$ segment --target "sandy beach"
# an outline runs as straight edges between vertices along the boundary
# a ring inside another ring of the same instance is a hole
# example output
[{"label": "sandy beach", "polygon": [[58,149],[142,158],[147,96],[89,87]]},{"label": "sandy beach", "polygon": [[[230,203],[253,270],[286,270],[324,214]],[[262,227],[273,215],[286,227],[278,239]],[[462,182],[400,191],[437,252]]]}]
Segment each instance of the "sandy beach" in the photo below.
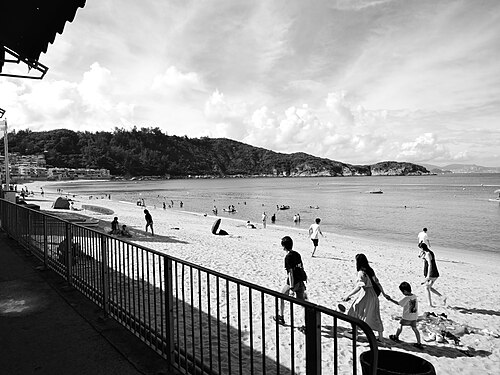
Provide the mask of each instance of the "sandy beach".
[{"label": "sandy beach", "polygon": [[[311,257],[312,244],[305,229],[281,227],[270,223],[264,230],[261,223],[255,223],[258,229],[247,229],[245,221],[232,219],[220,213],[218,217],[222,219],[220,228],[228,232],[229,236],[216,236],[211,233],[211,227],[216,218],[212,213],[194,213],[158,207],[146,207],[153,216],[155,237],[145,233],[144,209],[133,202],[117,201],[103,197],[72,196],[70,192],[65,192],[74,202],[74,207],[82,214],[100,220],[99,230],[110,231],[112,218],[117,216],[121,225],[126,223],[133,236],[130,240],[147,247],[274,290],[281,290],[286,274],[283,265],[284,252],[280,245],[281,238],[288,234],[294,241],[294,249],[301,253],[309,278],[307,290],[310,301],[334,309],[342,297],[353,288],[356,275],[354,256],[359,253],[365,253],[387,293],[397,300],[403,298],[397,286],[403,281],[409,282],[419,299],[419,313],[445,314],[450,331],[461,327],[458,344],[449,338],[444,342],[428,339],[433,327],[426,318],[419,323],[424,349],[419,351],[410,345],[415,342],[414,333],[406,327],[400,338],[403,343],[393,343],[388,337],[398,329],[402,309],[380,296],[380,302],[385,340],[380,344],[380,348],[404,351],[417,355],[429,361],[435,366],[437,374],[499,374],[500,352],[500,266],[499,255],[440,248],[433,248],[441,275],[434,286],[448,298],[445,306],[437,298],[433,300],[437,307],[429,307],[423,286],[422,260],[418,258],[419,250],[416,245],[384,242],[383,234],[372,240],[348,237],[335,233],[327,233],[321,238],[315,257]],[[51,210],[51,205],[59,195],[48,182],[36,182],[27,185],[36,195],[26,200],[40,205],[42,210]],[[82,205],[95,205],[113,210],[113,214],[106,215],[82,209]],[[42,185],[44,189],[44,197],[39,193]],[[415,238],[420,228],[414,228]]]}]

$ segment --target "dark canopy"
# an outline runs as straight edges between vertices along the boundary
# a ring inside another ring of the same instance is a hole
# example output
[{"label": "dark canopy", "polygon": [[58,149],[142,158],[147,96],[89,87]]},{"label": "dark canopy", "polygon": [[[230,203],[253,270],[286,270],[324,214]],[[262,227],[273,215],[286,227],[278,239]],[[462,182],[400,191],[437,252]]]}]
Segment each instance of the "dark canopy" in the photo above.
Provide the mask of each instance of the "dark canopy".
[{"label": "dark canopy", "polygon": [[12,50],[17,57],[31,67],[35,66],[42,52],[47,52],[48,44],[54,42],[56,33],[62,34],[66,22],[72,22],[75,16],[77,9],[85,6],[85,0],[1,0],[0,5],[0,74],[4,64],[4,60],[8,59],[6,52],[10,55]]}]

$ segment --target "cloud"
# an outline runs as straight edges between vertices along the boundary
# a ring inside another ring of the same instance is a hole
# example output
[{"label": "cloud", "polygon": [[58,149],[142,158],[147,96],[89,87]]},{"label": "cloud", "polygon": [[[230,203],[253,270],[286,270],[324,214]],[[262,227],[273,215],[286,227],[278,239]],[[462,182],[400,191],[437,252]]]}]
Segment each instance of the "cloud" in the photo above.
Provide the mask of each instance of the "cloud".
[{"label": "cloud", "polygon": [[183,95],[193,90],[202,90],[203,86],[197,73],[193,72],[183,73],[174,66],[171,66],[162,74],[157,75],[153,78],[152,89],[166,95]]},{"label": "cloud", "polygon": [[445,145],[439,143],[437,137],[432,133],[426,133],[411,142],[405,142],[400,145],[401,150],[396,156],[397,160],[411,161],[416,162],[423,162],[434,161],[438,162],[443,161],[462,161],[467,160],[469,156],[467,151],[462,151],[452,154]]},{"label": "cloud", "polygon": [[0,91],[7,91],[7,97],[15,96],[16,100],[9,104],[9,119],[15,128],[28,129],[36,131],[50,130],[56,128],[66,128],[85,131],[110,130],[124,122],[120,118],[129,118],[133,115],[135,104],[117,100],[114,90],[114,82],[111,72],[96,62],[90,66],[89,70],[82,74],[80,82],[71,82],[64,80],[29,81],[9,80],[0,83]]}]

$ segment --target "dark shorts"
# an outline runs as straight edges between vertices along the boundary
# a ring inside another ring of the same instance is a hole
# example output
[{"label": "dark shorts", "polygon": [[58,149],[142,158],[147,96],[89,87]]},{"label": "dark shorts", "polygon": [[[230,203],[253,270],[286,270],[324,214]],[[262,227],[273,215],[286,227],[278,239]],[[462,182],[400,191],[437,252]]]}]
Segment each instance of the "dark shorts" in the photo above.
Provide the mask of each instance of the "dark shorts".
[{"label": "dark shorts", "polygon": [[313,243],[314,246],[318,246],[319,240],[320,239],[311,239]]},{"label": "dark shorts", "polygon": [[302,282],[302,281],[298,283],[294,285],[295,286],[291,289],[295,292],[295,298],[303,300],[305,299],[305,292],[306,288],[304,282]]},{"label": "dark shorts", "polygon": [[403,326],[409,326],[417,328],[416,327],[416,320],[411,320],[401,319],[400,321],[400,325]]}]

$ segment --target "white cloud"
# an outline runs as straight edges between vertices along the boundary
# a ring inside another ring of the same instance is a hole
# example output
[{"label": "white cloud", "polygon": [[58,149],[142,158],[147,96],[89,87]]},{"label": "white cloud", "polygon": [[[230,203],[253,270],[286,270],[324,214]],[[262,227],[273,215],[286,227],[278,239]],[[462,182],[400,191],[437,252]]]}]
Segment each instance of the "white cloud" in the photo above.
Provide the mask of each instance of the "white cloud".
[{"label": "white cloud", "polygon": [[397,160],[419,162],[417,161],[425,162],[434,161],[438,162],[443,161],[462,161],[468,159],[468,151],[463,151],[453,154],[449,150],[445,145],[439,143],[437,137],[432,133],[426,133],[411,142],[405,142],[400,145],[401,150],[396,156]]},{"label": "white cloud", "polygon": [[174,66],[170,66],[163,74],[157,75],[153,78],[152,89],[163,94],[172,94],[172,95],[185,93],[194,90],[201,90],[203,86],[197,73],[193,72],[183,73]]}]

